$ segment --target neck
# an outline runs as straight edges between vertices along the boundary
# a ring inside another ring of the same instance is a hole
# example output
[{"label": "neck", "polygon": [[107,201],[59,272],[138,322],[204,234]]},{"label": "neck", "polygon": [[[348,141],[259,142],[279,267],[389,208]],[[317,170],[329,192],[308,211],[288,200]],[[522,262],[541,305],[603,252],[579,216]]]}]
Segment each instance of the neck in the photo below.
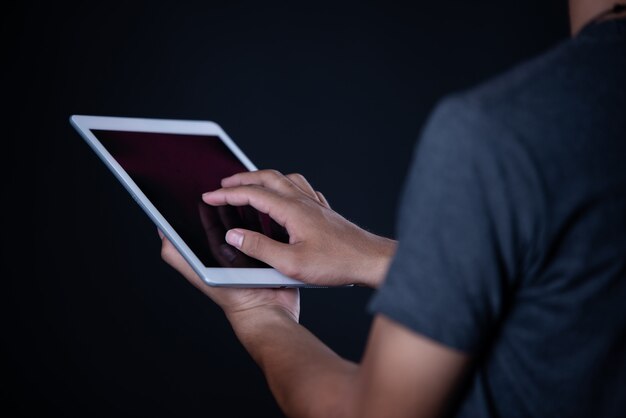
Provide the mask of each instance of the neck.
[{"label": "neck", "polygon": [[[569,0],[569,11],[571,31],[572,35],[576,35],[582,28],[603,13],[611,9],[616,3],[624,3],[624,0]],[[606,19],[626,17],[626,13],[618,13],[620,14],[607,15]]]}]

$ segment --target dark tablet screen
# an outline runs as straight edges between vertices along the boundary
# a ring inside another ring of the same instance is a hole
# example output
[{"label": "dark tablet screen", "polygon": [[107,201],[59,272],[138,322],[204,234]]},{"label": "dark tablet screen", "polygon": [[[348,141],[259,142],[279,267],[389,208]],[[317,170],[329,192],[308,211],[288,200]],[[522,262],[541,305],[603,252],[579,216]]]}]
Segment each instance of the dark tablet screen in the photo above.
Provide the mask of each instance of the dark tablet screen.
[{"label": "dark tablet screen", "polygon": [[248,170],[217,136],[96,130],[91,130],[94,135],[121,166],[206,267],[267,267],[267,265],[246,256],[226,243],[224,239],[227,230],[238,227],[257,231],[283,242],[289,241],[285,230],[265,215],[250,207],[212,207],[201,201],[201,194],[218,189],[222,178]]}]

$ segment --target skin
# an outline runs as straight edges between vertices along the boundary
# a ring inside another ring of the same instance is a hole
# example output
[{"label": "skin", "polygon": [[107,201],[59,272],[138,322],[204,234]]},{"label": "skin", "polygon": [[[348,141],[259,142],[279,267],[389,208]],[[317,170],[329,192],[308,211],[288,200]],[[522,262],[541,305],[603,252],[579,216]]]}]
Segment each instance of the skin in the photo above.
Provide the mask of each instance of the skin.
[{"label": "skin", "polygon": [[[596,17],[613,7],[617,3],[624,3],[624,0],[569,0],[569,12],[570,26],[572,35],[576,35],[583,27]],[[626,17],[626,12],[618,14],[612,14],[604,17],[601,20],[617,19]]]},{"label": "skin", "polygon": [[[162,258],[223,309],[238,338],[264,372],[272,392],[285,413],[293,417],[435,417],[443,414],[471,362],[471,356],[440,344],[406,328],[383,315],[375,317],[362,362],[356,364],[341,358],[298,323],[300,308],[298,291],[294,289],[253,289],[213,288],[205,285],[167,239],[160,233],[162,241]],[[279,243],[255,232],[237,229],[226,232],[226,241],[251,257],[261,260],[287,275],[312,284],[335,285],[354,283],[376,288],[382,283],[397,243],[372,234],[353,224],[332,210],[323,195],[317,191],[299,174],[284,175],[272,170],[238,174],[223,180],[221,189],[203,195],[203,201],[212,206],[237,206],[250,205],[269,215],[289,232],[289,244]],[[570,7],[572,33],[576,34],[585,24],[613,5],[613,1],[571,0]]]},{"label": "skin", "polygon": [[[299,294],[297,289],[253,289],[213,288],[205,285],[162,233],[162,257],[223,309],[237,336],[264,372],[271,389],[283,411],[289,416],[300,417],[422,417],[438,416],[468,361],[466,355],[418,335],[381,315],[375,318],[363,361],[358,365],[341,358],[298,323],[299,313]],[[368,233],[332,211],[322,194],[315,191],[301,175],[293,174],[286,176],[271,170],[236,174],[222,181],[223,188],[203,196],[205,202],[214,206],[251,206],[269,215],[289,232],[289,244],[279,243],[255,232],[238,229],[227,231],[226,240],[249,256],[262,260],[289,276],[315,284],[339,284],[356,283],[376,287],[382,282],[397,242]]]}]

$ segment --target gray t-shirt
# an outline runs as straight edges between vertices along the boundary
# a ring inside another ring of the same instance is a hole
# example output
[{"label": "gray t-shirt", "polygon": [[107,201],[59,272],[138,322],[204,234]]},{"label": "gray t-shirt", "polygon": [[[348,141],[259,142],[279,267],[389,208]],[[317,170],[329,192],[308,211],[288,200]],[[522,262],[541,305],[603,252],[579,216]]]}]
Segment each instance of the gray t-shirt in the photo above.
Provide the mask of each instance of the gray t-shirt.
[{"label": "gray t-shirt", "polygon": [[383,314],[422,335],[471,355],[476,363],[452,408],[451,415],[465,417],[626,417],[626,20],[597,23],[548,53],[479,88],[449,98],[440,103],[423,132],[404,191],[398,225],[399,246],[386,280],[370,304],[370,312]]}]

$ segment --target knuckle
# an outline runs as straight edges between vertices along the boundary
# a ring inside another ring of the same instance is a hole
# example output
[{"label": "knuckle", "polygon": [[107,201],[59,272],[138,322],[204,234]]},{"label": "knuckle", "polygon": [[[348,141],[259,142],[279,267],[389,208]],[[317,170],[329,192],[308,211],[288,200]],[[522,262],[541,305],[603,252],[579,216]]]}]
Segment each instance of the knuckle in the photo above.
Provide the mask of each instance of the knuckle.
[{"label": "knuckle", "polygon": [[281,268],[283,274],[291,278],[297,279],[297,272],[292,263],[288,262],[284,262]]},{"label": "knuckle", "polygon": [[298,173],[292,173],[287,176],[294,179],[303,180],[301,181],[306,181],[306,179],[302,174]]},{"label": "knuckle", "polygon": [[295,254],[290,257],[284,259],[283,263],[281,267],[282,272],[287,276],[296,279],[302,278],[303,274],[301,267],[302,265],[297,254]]},{"label": "knuckle", "polygon": [[318,191],[316,191],[316,194],[319,200],[322,205],[328,208],[330,208],[330,206],[326,198],[322,192]]},{"label": "knuckle", "polygon": [[264,171],[268,176],[277,177],[283,177],[282,173],[277,170],[273,169],[266,169],[268,170],[264,170]]},{"label": "knuckle", "polygon": [[288,190],[292,190],[296,188],[296,186],[286,177],[281,177],[276,180],[276,184],[280,186],[283,189]]}]

